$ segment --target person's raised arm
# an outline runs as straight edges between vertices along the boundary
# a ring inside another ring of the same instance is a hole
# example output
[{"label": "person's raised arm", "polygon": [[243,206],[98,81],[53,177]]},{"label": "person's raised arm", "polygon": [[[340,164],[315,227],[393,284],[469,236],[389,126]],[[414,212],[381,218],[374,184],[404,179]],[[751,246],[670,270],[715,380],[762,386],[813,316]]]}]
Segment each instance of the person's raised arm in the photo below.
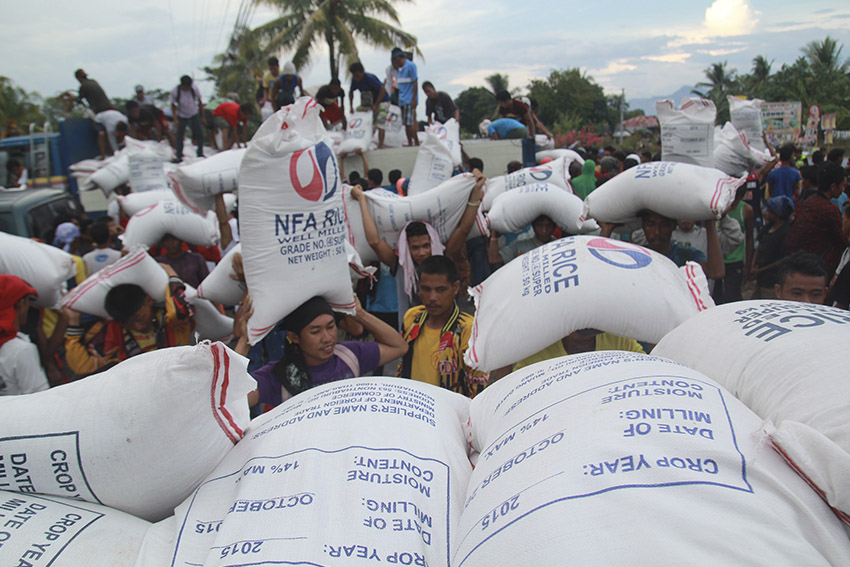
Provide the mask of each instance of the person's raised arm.
[{"label": "person's raised arm", "polygon": [[219,224],[220,236],[220,241],[219,243],[222,250],[226,249],[233,240],[232,229],[231,229],[225,204],[223,194],[220,193],[215,195],[215,212]]},{"label": "person's raised arm", "polygon": [[[351,196],[359,202],[365,232],[368,244],[374,250],[380,261],[387,265],[391,270],[395,270],[398,263],[398,258],[393,249],[385,240],[380,237],[376,225],[369,209],[366,196],[359,186],[354,186],[351,190]],[[406,237],[403,233],[400,238]]]},{"label": "person's raised arm", "polygon": [[279,89],[281,88],[280,79],[276,78],[273,83],[271,89],[271,94],[270,98],[273,107],[276,112],[281,108],[277,101],[277,97]]},{"label": "person's raised arm", "polygon": [[532,115],[530,107],[527,107],[525,115],[525,120],[528,125],[529,133],[532,138],[536,135],[536,126],[534,117]]},{"label": "person's raised arm", "polygon": [[354,89],[350,88],[349,89],[349,105],[350,111],[353,115],[354,111],[353,101],[354,99]]},{"label": "person's raised arm", "polygon": [[471,191],[463,214],[457,226],[450,236],[447,242],[444,254],[449,257],[454,257],[460,252],[473,225],[477,216],[481,202],[483,191],[483,187],[487,179],[479,170],[476,169],[472,172],[476,179],[476,183]]},{"label": "person's raised arm", "polygon": [[707,261],[700,263],[706,275],[710,279],[722,279],[725,275],[725,267],[724,260],[716,228],[714,219],[710,219],[705,224],[707,243]]},{"label": "person's raised arm", "polygon": [[405,355],[408,349],[408,345],[399,332],[364,309],[360,303],[359,299],[356,299],[356,314],[350,318],[362,325],[364,329],[372,334],[379,346],[380,352],[380,357],[378,365],[382,366],[392,361]]},{"label": "person's raised arm", "polygon": [[487,252],[488,254],[488,262],[492,265],[498,265],[503,263],[503,259],[499,253],[498,241],[499,237],[497,232],[491,229]]}]

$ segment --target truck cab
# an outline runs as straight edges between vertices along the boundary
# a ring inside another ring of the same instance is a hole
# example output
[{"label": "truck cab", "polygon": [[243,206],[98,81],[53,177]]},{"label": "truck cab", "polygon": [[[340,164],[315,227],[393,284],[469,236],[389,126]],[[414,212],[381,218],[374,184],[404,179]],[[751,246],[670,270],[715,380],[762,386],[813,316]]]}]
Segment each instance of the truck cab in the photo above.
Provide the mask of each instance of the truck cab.
[{"label": "truck cab", "polygon": [[37,238],[46,242],[60,217],[77,216],[81,213],[80,206],[70,193],[63,190],[49,189],[34,189],[30,190],[0,192],[0,231],[28,238]]}]

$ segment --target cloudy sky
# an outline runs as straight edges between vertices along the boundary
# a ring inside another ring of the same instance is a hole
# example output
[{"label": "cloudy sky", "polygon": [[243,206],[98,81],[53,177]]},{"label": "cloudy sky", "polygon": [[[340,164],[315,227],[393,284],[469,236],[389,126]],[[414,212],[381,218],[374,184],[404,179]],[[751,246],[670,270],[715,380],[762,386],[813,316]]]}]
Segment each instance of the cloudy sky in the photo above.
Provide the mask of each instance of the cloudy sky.
[{"label": "cloudy sky", "polygon": [[[484,86],[484,77],[496,72],[508,74],[512,86],[524,87],[531,78],[544,77],[553,69],[580,67],[613,95],[625,88],[627,99],[667,95],[703,80],[703,70],[715,61],[729,61],[729,67],[745,73],[756,55],[763,55],[774,62],[774,70],[797,59],[804,44],[831,35],[844,45],[843,58],[850,58],[850,2],[843,0],[801,2],[786,0],[716,0],[677,2],[650,0],[639,2],[537,0],[527,3],[502,0],[422,0],[398,4],[402,27],[417,36],[425,60],[417,59],[420,81],[429,80],[453,95],[470,86]],[[183,73],[202,79],[204,75],[200,68],[225,49],[241,0],[87,0],[78,3],[59,0],[5,1],[0,26],[0,74],[12,78],[18,86],[49,96],[77,86],[72,71],[81,66],[113,96],[129,97],[136,82],[151,88],[172,88]],[[305,86],[321,84],[330,78],[326,53],[317,52],[310,67],[302,70]],[[367,69],[382,77],[390,55],[361,44],[361,58]],[[257,7],[250,22],[254,28],[275,16],[273,9]],[[210,84],[201,82],[202,92],[209,94]]]}]

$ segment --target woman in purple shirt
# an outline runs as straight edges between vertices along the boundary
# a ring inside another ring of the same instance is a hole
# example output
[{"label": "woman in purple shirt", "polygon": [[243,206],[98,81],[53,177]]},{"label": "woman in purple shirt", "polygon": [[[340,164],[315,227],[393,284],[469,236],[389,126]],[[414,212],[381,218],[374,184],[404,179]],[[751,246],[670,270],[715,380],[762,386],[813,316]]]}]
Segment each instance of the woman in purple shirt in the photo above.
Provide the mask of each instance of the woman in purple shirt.
[{"label": "woman in purple shirt", "polygon": [[[248,396],[250,407],[261,404],[261,411],[266,411],[295,395],[312,387],[342,379],[361,376],[405,354],[407,350],[407,344],[396,330],[363,309],[358,300],[355,314],[350,318],[374,336],[376,342],[349,342],[337,343],[337,324],[333,311],[324,299],[314,296],[282,320],[286,331],[286,353],[283,359],[271,362],[253,372],[252,376],[257,380],[258,388]],[[252,312],[250,298],[246,297],[238,323],[243,325]],[[248,351],[247,333],[241,333],[235,352],[245,355]]]}]

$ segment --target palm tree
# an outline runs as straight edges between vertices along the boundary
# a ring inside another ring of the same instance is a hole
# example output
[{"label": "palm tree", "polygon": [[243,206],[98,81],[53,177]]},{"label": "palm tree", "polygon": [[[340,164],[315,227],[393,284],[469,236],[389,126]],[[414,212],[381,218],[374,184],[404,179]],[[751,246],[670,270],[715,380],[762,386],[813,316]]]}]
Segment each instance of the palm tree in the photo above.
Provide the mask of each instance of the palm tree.
[{"label": "palm tree", "polygon": [[[296,68],[302,68],[309,63],[314,50],[322,43],[328,47],[331,77],[339,79],[341,66],[360,60],[356,40],[361,39],[374,46],[389,49],[396,45],[405,46],[420,55],[416,37],[385,21],[401,24],[392,0],[253,0],[258,4],[266,4],[278,8],[283,13],[280,17],[253,30],[271,52],[292,51],[292,61]],[[412,0],[398,0],[408,2]]]},{"label": "palm tree", "polygon": [[733,89],[736,83],[735,70],[727,71],[726,67],[729,62],[726,61],[714,63],[704,71],[707,81],[698,83],[696,86],[704,90],[692,90],[693,93],[713,101],[717,109],[716,124],[724,124],[729,118],[729,110],[727,96]]},{"label": "palm tree", "polygon": [[822,41],[813,41],[809,43],[801,49],[816,73],[823,72],[827,74],[832,74],[836,72],[847,73],[850,66],[850,61],[846,60],[842,63],[840,59],[843,46],[839,45],[835,39],[828,36]]},{"label": "palm tree", "polygon": [[234,30],[230,43],[226,52],[214,56],[212,65],[204,68],[210,78],[214,81],[217,94],[222,95],[229,92],[239,92],[240,101],[245,102],[253,100],[257,86],[256,81],[250,80],[263,74],[268,56],[268,52],[255,33],[245,27]]},{"label": "palm tree", "polygon": [[748,81],[750,94],[754,97],[758,97],[763,92],[769,81],[771,71],[772,61],[768,61],[764,56],[758,54],[752,61],[752,71]]},{"label": "palm tree", "polygon": [[485,81],[489,86],[494,95],[502,91],[506,91],[510,92],[509,83],[509,77],[500,73],[495,73],[485,78]]}]

